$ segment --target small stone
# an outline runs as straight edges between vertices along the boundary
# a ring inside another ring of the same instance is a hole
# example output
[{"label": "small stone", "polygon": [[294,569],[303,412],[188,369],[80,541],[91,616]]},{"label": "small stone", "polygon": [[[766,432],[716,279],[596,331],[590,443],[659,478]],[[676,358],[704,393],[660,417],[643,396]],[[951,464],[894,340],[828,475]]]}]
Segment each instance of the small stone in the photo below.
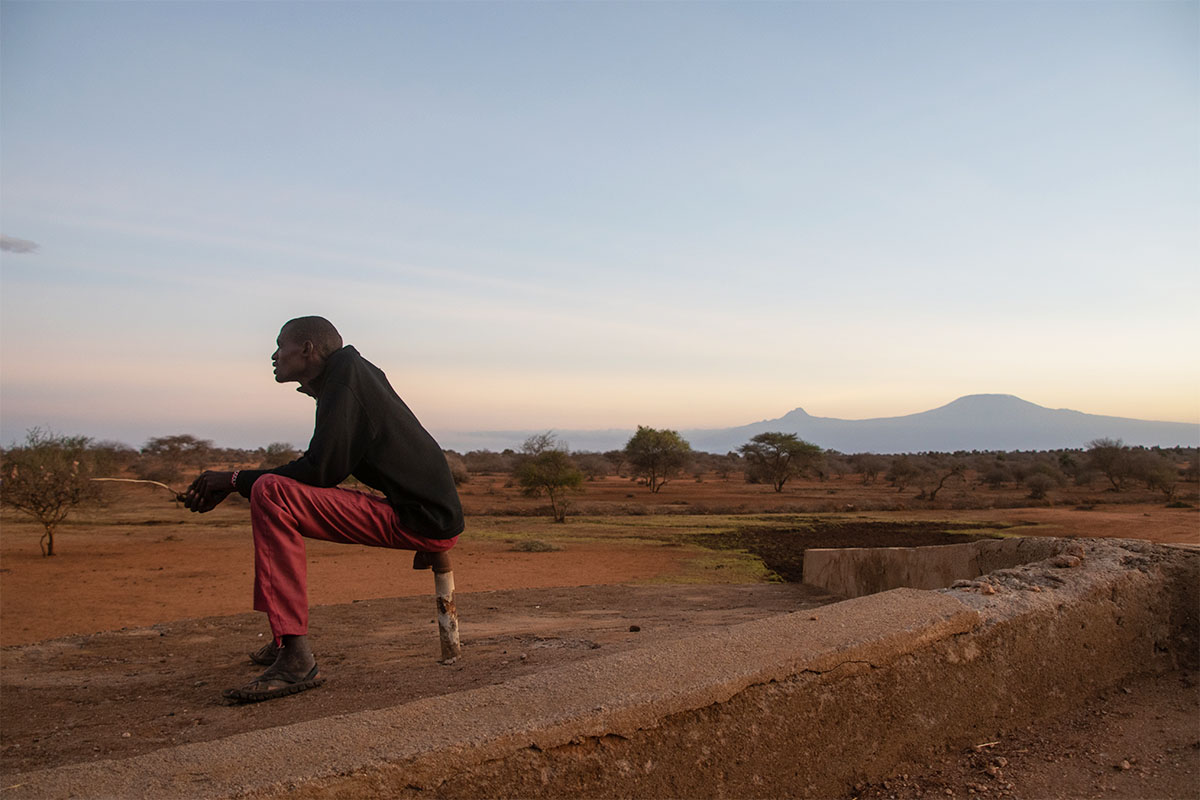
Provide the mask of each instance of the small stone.
[{"label": "small stone", "polygon": [[640,632],[641,628],[637,625],[630,625],[629,627],[629,631],[632,632]]},{"label": "small stone", "polygon": [[997,757],[995,760],[995,764],[999,767],[1004,767],[1008,765],[1008,760],[1004,757]]},{"label": "small stone", "polygon": [[1081,562],[1080,557],[1062,554],[1054,558],[1051,563],[1055,568],[1073,568],[1079,566]]},{"label": "small stone", "polygon": [[986,595],[994,595],[996,592],[995,588],[989,583],[982,583],[980,587],[980,593]]},{"label": "small stone", "polygon": [[131,738],[132,735],[131,732],[125,732],[121,734],[122,738]]},{"label": "small stone", "polygon": [[1122,760],[1120,763],[1118,768],[1123,771],[1127,771],[1133,768],[1128,760]]},{"label": "small stone", "polygon": [[527,654],[521,654],[519,657],[519,659],[523,661],[527,659]]}]

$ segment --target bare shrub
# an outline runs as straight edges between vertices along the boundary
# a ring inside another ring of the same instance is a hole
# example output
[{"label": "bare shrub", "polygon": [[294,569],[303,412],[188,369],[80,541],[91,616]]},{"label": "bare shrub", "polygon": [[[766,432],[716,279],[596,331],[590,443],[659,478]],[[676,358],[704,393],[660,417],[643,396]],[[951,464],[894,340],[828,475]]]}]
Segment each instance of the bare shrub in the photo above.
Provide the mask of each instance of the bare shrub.
[{"label": "bare shrub", "polygon": [[177,481],[185,467],[190,472],[202,472],[209,464],[213,455],[213,443],[209,440],[203,440],[189,434],[182,434],[150,438],[141,450],[142,456],[134,469],[139,478],[170,483]]},{"label": "bare shrub", "polygon": [[88,437],[59,435],[35,428],[28,431],[25,444],[7,449],[3,457],[3,484],[0,493],[0,502],[32,517],[43,526],[44,532],[38,543],[44,557],[54,556],[54,532],[76,506],[98,501],[100,494],[100,485],[91,481],[92,467],[88,446]]},{"label": "bare shrub", "polygon": [[1050,475],[1042,472],[1035,472],[1027,477],[1025,481],[1025,485],[1029,490],[1028,498],[1036,500],[1046,499],[1048,491],[1057,484]]},{"label": "bare shrub", "polygon": [[258,469],[272,469],[290,463],[301,456],[301,452],[288,442],[273,442],[256,453],[259,459]]},{"label": "bare shrub", "polygon": [[444,451],[444,456],[450,469],[455,486],[460,486],[470,481],[470,473],[463,458],[454,451]]},{"label": "bare shrub", "polygon": [[462,457],[465,465],[469,472],[474,475],[487,474],[507,474],[513,470],[515,453],[509,449],[501,453],[485,450],[469,451]]},{"label": "bare shrub", "polygon": [[572,454],[572,458],[587,480],[592,481],[608,476],[614,472],[614,467],[611,461],[602,454],[590,452]]}]

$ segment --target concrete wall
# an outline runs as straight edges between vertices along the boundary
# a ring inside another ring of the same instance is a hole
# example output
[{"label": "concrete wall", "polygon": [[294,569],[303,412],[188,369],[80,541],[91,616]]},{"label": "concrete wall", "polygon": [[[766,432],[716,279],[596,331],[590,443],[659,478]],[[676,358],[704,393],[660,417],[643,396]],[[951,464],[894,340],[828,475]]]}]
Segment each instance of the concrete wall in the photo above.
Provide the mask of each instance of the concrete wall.
[{"label": "concrete wall", "polygon": [[832,594],[853,598],[898,588],[937,589],[949,587],[958,580],[970,580],[997,570],[1045,559],[1055,553],[1056,540],[1040,538],[1004,538],[949,545],[916,547],[809,549],[804,552],[803,582],[826,589]]},{"label": "concrete wall", "polygon": [[1200,555],[1126,541],[1055,542],[1053,550],[1071,549],[1042,562],[1004,568],[946,591],[898,589],[807,611],[752,622],[694,638],[581,662],[498,685],[370,712],[308,722],[139,756],[13,776],[5,799],[33,797],[463,797],[829,797],[844,794],[856,781],[881,779],[905,761],[921,761],[931,751],[992,740],[999,731],[1063,710],[1132,674],[1170,669],[1197,646],[1196,586],[1200,581]]}]

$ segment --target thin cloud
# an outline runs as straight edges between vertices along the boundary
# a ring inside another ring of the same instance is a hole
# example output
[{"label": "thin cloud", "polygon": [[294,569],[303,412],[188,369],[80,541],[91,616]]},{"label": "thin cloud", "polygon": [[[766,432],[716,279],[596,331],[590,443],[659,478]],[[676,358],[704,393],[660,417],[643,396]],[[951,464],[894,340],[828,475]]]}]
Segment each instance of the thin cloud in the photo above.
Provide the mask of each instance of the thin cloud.
[{"label": "thin cloud", "polygon": [[0,235],[0,250],[7,252],[26,254],[34,253],[39,249],[39,245],[34,242],[4,235]]}]

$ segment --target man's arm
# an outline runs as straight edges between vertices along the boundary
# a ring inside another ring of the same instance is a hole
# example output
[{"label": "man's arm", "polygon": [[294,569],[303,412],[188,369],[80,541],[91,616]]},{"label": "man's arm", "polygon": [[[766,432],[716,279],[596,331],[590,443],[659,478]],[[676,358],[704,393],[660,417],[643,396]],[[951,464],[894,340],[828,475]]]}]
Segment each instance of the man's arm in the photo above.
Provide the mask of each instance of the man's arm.
[{"label": "man's arm", "polygon": [[206,471],[196,478],[184,494],[183,499],[185,507],[194,512],[204,513],[213,509],[235,490],[235,472],[224,472]]}]

